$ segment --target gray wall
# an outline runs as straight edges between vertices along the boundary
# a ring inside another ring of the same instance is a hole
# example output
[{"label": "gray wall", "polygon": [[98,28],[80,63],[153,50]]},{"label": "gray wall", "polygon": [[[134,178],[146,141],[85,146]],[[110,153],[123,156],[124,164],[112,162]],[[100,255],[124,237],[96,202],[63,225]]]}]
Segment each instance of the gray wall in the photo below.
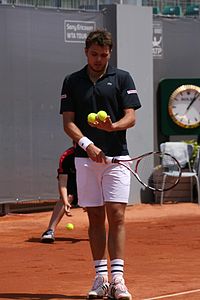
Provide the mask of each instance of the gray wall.
[{"label": "gray wall", "polygon": [[[102,13],[82,13],[70,11],[63,11],[21,8],[4,7],[0,6],[0,101],[1,105],[0,116],[0,201],[7,201],[17,199],[24,199],[53,198],[57,197],[57,190],[56,173],[59,155],[71,144],[64,133],[62,125],[62,119],[59,114],[60,94],[63,79],[65,75],[82,67],[86,62],[83,49],[84,45],[74,34],[74,30],[69,30],[71,41],[65,42],[64,20],[95,22],[97,27],[102,27]],[[88,32],[83,30],[83,34]]]},{"label": "gray wall", "polygon": [[[152,11],[151,7],[139,7],[131,5],[115,5],[108,7],[105,11],[105,15],[107,16],[104,20],[104,26],[110,29],[114,37],[116,37],[116,46],[114,58],[116,57],[116,63],[117,67],[129,71],[133,78],[137,89],[142,106],[143,107],[136,112],[136,126],[127,131],[128,144],[131,156],[136,156],[154,149],[154,130],[153,126],[154,122],[153,115],[153,70],[152,47]],[[131,190],[129,201],[130,204],[143,202],[152,201],[153,197],[152,193],[139,184],[136,179],[132,177]]]},{"label": "gray wall", "polygon": [[[96,27],[105,27],[112,32],[115,43],[111,63],[129,71],[134,78],[143,107],[137,114],[138,125],[128,133],[129,146],[132,155],[144,152],[144,149],[152,149],[152,80],[151,34],[152,22],[151,9],[127,5],[108,5],[102,13],[87,12],[60,11],[26,8],[0,7],[0,38],[2,42],[0,48],[1,81],[0,86],[1,115],[0,124],[0,180],[1,184],[0,201],[7,201],[17,199],[41,199],[57,197],[56,171],[58,163],[58,157],[71,143],[63,132],[62,119],[59,114],[59,106],[60,90],[64,76],[80,68],[85,62],[85,58],[83,48],[85,44],[80,42],[72,28],[64,32],[64,26],[73,25],[73,21],[95,22]],[[141,187],[134,181],[134,193],[131,193],[130,202],[140,202],[140,195]],[[148,112],[147,123],[144,124],[142,120]],[[144,134],[146,130],[150,138],[146,141]],[[64,20],[71,20],[68,25]]]},{"label": "gray wall", "polygon": [[[116,26],[117,38],[117,67],[128,70],[132,76],[134,80],[142,106],[143,107],[136,112],[136,124],[133,128],[129,129],[127,134],[130,153],[131,156],[137,156],[148,151],[152,151],[154,147],[153,132],[153,126],[154,122],[153,117],[153,71],[152,48],[152,11],[151,7],[139,7],[128,5],[117,5],[117,22]],[[130,196],[129,203],[136,203],[150,201],[152,197],[152,193],[139,184],[136,179],[132,177],[131,191]]]},{"label": "gray wall", "polygon": [[[83,49],[84,45],[75,34],[73,29],[64,31],[65,20],[81,22],[94,22],[97,27],[105,27],[113,33],[115,44],[111,62],[118,67],[129,71],[133,77],[143,106],[136,114],[137,122],[135,128],[128,130],[128,141],[131,155],[136,155],[157,148],[163,138],[157,125],[157,90],[159,81],[163,78],[178,78],[199,77],[200,61],[199,62],[200,44],[199,36],[200,28],[200,21],[196,19],[175,19],[157,18],[153,20],[163,23],[163,52],[161,57],[152,59],[152,15],[150,7],[140,7],[128,5],[108,5],[102,13],[89,12],[59,11],[43,9],[0,7],[0,101],[1,105],[0,116],[0,201],[6,201],[18,198],[22,199],[53,198],[57,197],[56,170],[59,156],[71,143],[64,133],[62,126],[62,119],[59,114],[59,106],[60,90],[64,76],[80,68],[86,62]],[[144,199],[150,200],[152,196],[133,179],[131,189],[130,203],[137,203]],[[69,38],[65,33],[69,34]]]},{"label": "gray wall", "polygon": [[[154,23],[160,24],[162,41],[160,45],[162,51],[162,55],[154,57],[154,106],[155,108],[154,113],[155,123],[154,128],[155,144],[155,148],[157,148],[161,142],[168,140],[175,141],[191,139],[196,139],[197,135],[182,135],[164,136],[161,132],[159,118],[158,119],[159,111],[156,110],[160,105],[157,95],[160,80],[172,78],[200,78],[200,58],[199,60],[200,52],[200,20],[195,18],[174,18],[154,17]],[[200,134],[200,127],[199,129],[199,136]]]}]

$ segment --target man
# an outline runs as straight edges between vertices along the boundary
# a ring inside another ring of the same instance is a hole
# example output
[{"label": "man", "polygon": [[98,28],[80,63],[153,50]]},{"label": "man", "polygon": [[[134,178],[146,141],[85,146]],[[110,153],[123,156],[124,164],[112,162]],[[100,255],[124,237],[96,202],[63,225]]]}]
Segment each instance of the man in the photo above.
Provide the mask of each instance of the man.
[{"label": "man", "polygon": [[[85,52],[88,64],[81,70],[66,77],[63,83],[61,101],[61,113],[63,117],[64,131],[79,145],[76,149],[75,158],[75,163],[77,174],[77,181],[79,205],[87,208],[87,212],[89,221],[89,227],[88,232],[90,240],[90,245],[96,274],[93,286],[86,297],[90,299],[101,298],[108,295],[110,298],[131,300],[131,296],[126,287],[123,276],[124,264],[125,226],[124,227],[125,210],[128,202],[130,186],[130,174],[128,170],[122,166],[106,163],[106,156],[114,157],[127,158],[128,152],[126,138],[126,129],[135,125],[135,110],[141,107],[137,94],[133,80],[128,72],[114,68],[109,65],[109,61],[112,49],[112,38],[110,33],[104,30],[97,30],[90,33],[86,40]],[[97,118],[94,123],[87,123],[87,115],[92,112],[96,113],[101,110],[105,110],[108,114],[107,118],[102,122]],[[108,250],[111,266],[111,280],[109,285],[108,281],[108,270],[106,254],[106,245],[108,246]],[[105,220],[107,216],[109,226],[108,235],[108,242],[106,235]]]},{"label": "man", "polygon": [[60,198],[57,202],[54,208],[51,218],[49,222],[48,229],[42,234],[41,238],[41,242],[46,243],[53,243],[55,240],[55,231],[58,224],[64,215],[71,216],[70,209],[72,205],[77,205],[77,200],[76,177],[76,172],[74,162],[75,144],[68,149],[60,156],[59,163],[59,167],[57,171],[58,187]]}]

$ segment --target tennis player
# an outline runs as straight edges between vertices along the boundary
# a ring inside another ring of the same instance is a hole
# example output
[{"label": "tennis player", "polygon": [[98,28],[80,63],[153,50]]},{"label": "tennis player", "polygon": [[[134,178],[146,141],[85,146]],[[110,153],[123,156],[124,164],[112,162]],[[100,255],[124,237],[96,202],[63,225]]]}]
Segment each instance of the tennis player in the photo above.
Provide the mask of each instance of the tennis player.
[{"label": "tennis player", "polygon": [[60,157],[59,162],[59,166],[57,170],[58,188],[60,198],[57,202],[54,208],[47,230],[42,234],[41,238],[41,242],[46,243],[53,243],[55,240],[55,231],[58,224],[64,215],[71,216],[70,209],[71,209],[71,205],[76,206],[77,204],[77,199],[76,176],[76,171],[74,163],[75,147],[74,143],[73,146],[66,150]]},{"label": "tennis player", "polygon": [[[128,72],[112,67],[109,63],[113,44],[111,34],[104,30],[97,30],[90,33],[86,39],[85,50],[87,65],[80,70],[66,77],[63,83],[61,99],[61,113],[63,117],[64,129],[67,135],[79,144],[75,151],[75,163],[77,174],[78,202],[80,206],[86,207],[89,221],[89,236],[94,268],[96,272],[93,285],[87,296],[88,299],[102,298],[107,295],[111,298],[127,300],[132,298],[125,284],[124,276],[125,218],[125,210],[128,202],[130,186],[130,172],[119,165],[105,163],[105,156],[125,158],[129,155],[126,138],[126,130],[134,126],[136,121],[135,112],[141,106],[133,80]],[[101,110],[107,111],[108,116],[104,121],[96,120],[94,124],[87,122],[87,115],[92,112],[96,113]],[[109,255],[111,267],[111,278],[108,277],[107,249]],[[108,233],[106,231],[105,222],[107,216],[109,226]]]}]

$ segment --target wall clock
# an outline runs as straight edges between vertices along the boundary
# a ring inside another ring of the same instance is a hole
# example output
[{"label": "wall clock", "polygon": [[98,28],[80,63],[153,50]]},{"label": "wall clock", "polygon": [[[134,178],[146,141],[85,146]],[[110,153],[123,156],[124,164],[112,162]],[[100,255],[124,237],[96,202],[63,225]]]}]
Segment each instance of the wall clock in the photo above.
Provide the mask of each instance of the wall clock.
[{"label": "wall clock", "polygon": [[173,93],[170,96],[168,104],[168,111],[170,116],[175,123],[179,126],[183,128],[195,128],[200,126],[200,87],[195,85],[187,84],[186,85],[182,85],[175,89]]},{"label": "wall clock", "polygon": [[174,78],[170,79],[164,79],[160,81],[158,88],[157,98],[158,104],[158,125],[161,129],[161,133],[166,136],[177,135],[200,135],[200,78],[182,78]]}]

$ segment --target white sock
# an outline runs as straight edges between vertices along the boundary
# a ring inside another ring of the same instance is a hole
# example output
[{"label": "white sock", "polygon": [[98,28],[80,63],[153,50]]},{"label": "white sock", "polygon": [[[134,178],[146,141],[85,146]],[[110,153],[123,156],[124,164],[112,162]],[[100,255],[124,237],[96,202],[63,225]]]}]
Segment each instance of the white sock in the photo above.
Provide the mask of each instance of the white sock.
[{"label": "white sock", "polygon": [[123,277],[124,267],[124,260],[120,259],[115,259],[111,260],[111,274],[112,278],[115,276],[119,276]]},{"label": "white sock", "polygon": [[107,277],[108,277],[108,272],[107,259],[104,259],[100,260],[95,260],[94,263],[96,274],[97,275],[101,275]]}]

